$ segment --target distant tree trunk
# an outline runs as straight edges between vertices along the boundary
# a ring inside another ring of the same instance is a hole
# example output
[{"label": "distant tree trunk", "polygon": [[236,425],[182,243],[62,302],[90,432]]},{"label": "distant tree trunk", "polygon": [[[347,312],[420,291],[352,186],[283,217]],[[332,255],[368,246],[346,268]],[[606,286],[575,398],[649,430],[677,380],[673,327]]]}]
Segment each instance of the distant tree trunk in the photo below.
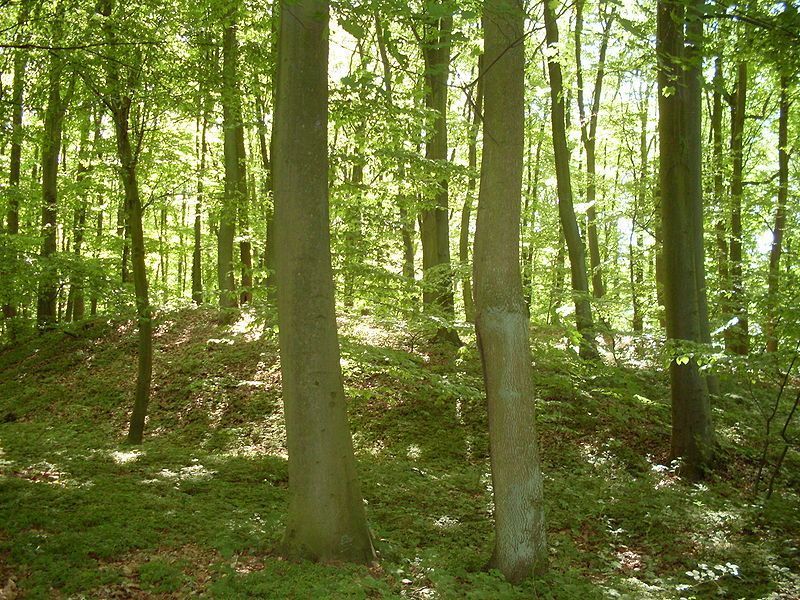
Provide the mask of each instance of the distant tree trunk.
[{"label": "distant tree trunk", "polygon": [[579,111],[581,124],[581,137],[586,155],[586,181],[587,225],[593,295],[597,298],[601,298],[605,295],[597,230],[596,188],[596,135],[598,118],[605,67],[605,60],[614,12],[607,16],[604,25],[592,97],[591,111],[587,118],[585,111],[581,47],[581,37],[583,25],[582,13],[584,0],[576,0],[575,46],[577,90]]},{"label": "distant tree trunk", "polygon": [[330,249],[328,194],[328,3],[323,0],[302,0],[281,3],[278,59],[278,79],[274,126],[274,152],[275,220],[278,282],[277,291],[281,362],[289,467],[289,510],[282,551],[285,556],[322,561],[338,560],[370,563],[375,556],[366,522],[349,429],[340,366]]},{"label": "distant tree trunk", "polygon": [[[459,242],[459,257],[462,273],[462,296],[464,305],[466,322],[475,323],[475,311],[472,287],[472,278],[469,267],[470,227],[472,207],[474,200],[476,181],[474,174],[477,169],[477,138],[482,116],[483,79],[479,76],[476,91],[476,96],[470,110],[472,115],[471,124],[469,132],[468,153],[468,163],[470,170],[464,202],[462,209]],[[479,66],[483,60],[479,59]]]},{"label": "distant tree trunk", "polygon": [[[714,169],[713,182],[714,202],[716,209],[715,217],[716,259],[719,284],[718,309],[723,318],[728,319],[731,311],[730,304],[730,286],[728,262],[728,246],[726,230],[727,213],[724,192],[723,127],[722,93],[723,89],[722,57],[717,55],[715,62],[715,71],[713,81],[713,105],[710,123],[711,127],[713,146],[712,154]],[[729,333],[725,331],[726,346]]]},{"label": "distant tree trunk", "polygon": [[[402,272],[404,277],[410,280],[415,279],[415,272],[414,259],[415,255],[414,240],[414,220],[408,214],[406,195],[401,191],[398,195],[397,201],[401,226],[401,236],[403,247],[403,255]],[[376,37],[383,70],[384,92],[388,107],[394,107],[391,64],[386,46],[387,33],[383,27],[380,17],[380,13],[376,11],[375,16]],[[405,160],[401,158],[398,165],[398,182],[401,186],[405,180]]]},{"label": "distant tree trunk", "polygon": [[[530,154],[528,158],[528,184],[523,219],[523,236],[528,229],[528,245],[522,259],[522,278],[523,292],[526,302],[530,308],[533,299],[532,296],[534,292],[533,281],[534,259],[534,250],[533,237],[536,225],[535,219],[538,208],[539,184],[541,169],[541,153],[544,136],[544,121],[538,132],[535,155],[531,174]],[[527,202],[530,197],[530,203]]]},{"label": "distant tree trunk", "polygon": [[[566,139],[566,123],[564,95],[561,67],[557,57],[553,56],[547,61],[550,80],[551,118],[559,204],[559,215],[566,241],[568,250],[577,329],[581,335],[580,354],[582,358],[593,359],[599,357],[594,337],[594,327],[589,296],[589,289],[583,240],[575,216],[570,175],[569,154]],[[545,3],[545,23],[547,44],[552,47],[557,47],[559,38],[556,20],[553,8],[549,3]]]},{"label": "distant tree trunk", "polygon": [[40,256],[42,261],[42,270],[37,299],[37,323],[40,329],[45,329],[55,324],[58,292],[58,272],[51,259],[57,250],[57,188],[58,160],[61,147],[63,121],[65,116],[67,101],[62,95],[61,80],[64,66],[62,57],[56,52],[52,52],[49,59],[48,88],[48,99],[44,119],[44,134],[42,146],[42,194],[43,198],[41,228],[43,239]]},{"label": "distant tree trunk", "polygon": [[[699,304],[701,295],[698,286],[699,277],[695,270],[701,268],[696,259],[697,202],[702,202],[691,179],[694,171],[700,169],[699,165],[690,165],[701,156],[692,147],[701,143],[700,131],[689,123],[692,106],[684,70],[687,58],[684,43],[685,8],[682,0],[659,0],[657,26],[660,174],[664,260],[664,290],[666,306],[667,337],[678,344],[703,342]],[[705,379],[701,376],[696,358],[678,355],[669,363],[672,398],[672,457],[682,461],[681,474],[694,480],[702,478],[710,463],[713,449],[713,434],[709,396]]]},{"label": "distant tree trunk", "polygon": [[[13,60],[13,77],[11,99],[12,108],[11,129],[11,143],[9,165],[7,222],[6,235],[15,236],[19,234],[19,208],[22,195],[20,188],[23,132],[24,97],[27,61],[28,57],[27,50],[20,48],[14,51]],[[18,328],[14,320],[17,315],[17,308],[15,302],[5,302],[2,309],[4,318],[11,320],[8,327],[9,334],[12,340],[16,339]],[[22,2],[18,16],[17,23],[21,30],[22,26],[27,20],[31,2]],[[11,295],[17,290],[6,290],[7,294]],[[22,37],[18,35],[18,41],[22,41]]]},{"label": "distant tree trunk", "polygon": [[231,308],[237,306],[237,299],[235,293],[233,245],[238,206],[247,199],[247,182],[245,170],[242,112],[237,73],[238,53],[238,44],[236,34],[239,7],[237,3],[230,9],[224,31],[223,42],[222,97],[224,128],[224,147],[225,191],[219,216],[218,259],[217,269],[218,273],[219,301],[221,308]]},{"label": "distant tree trunk", "polygon": [[[198,115],[196,123],[196,152],[198,160],[197,187],[197,195],[194,210],[193,233],[193,248],[191,273],[192,281],[192,298],[195,304],[199,306],[204,302],[202,268],[202,213],[205,202],[205,193],[204,180],[206,173],[206,163],[208,150],[207,137],[208,122],[212,99],[211,95],[204,82],[205,77],[199,76]],[[210,52],[205,52],[206,62],[210,61]]]},{"label": "distant tree trunk", "polygon": [[732,160],[731,183],[731,224],[729,248],[731,290],[731,307],[737,322],[728,328],[729,334],[726,340],[727,349],[735,354],[746,355],[749,350],[749,332],[747,306],[743,280],[742,247],[743,240],[742,223],[743,175],[743,147],[748,69],[746,62],[740,62],[737,67],[737,76],[736,89],[731,110],[731,152]]},{"label": "distant tree trunk", "polygon": [[778,337],[777,333],[778,319],[780,272],[780,261],[782,253],[782,246],[786,224],[786,207],[788,196],[789,162],[788,122],[789,110],[789,98],[788,94],[789,82],[788,76],[783,75],[780,79],[779,125],[778,148],[778,192],[773,233],[773,240],[770,253],[768,283],[767,307],[768,313],[766,325],[766,348],[768,352],[775,352],[778,348]]},{"label": "distant tree trunk", "polygon": [[[448,140],[447,135],[448,86],[453,18],[447,4],[437,0],[437,17],[429,17],[430,24],[426,29],[426,36],[421,46],[425,64],[425,107],[436,113],[426,144],[426,159],[437,161],[443,166],[447,163]],[[450,318],[454,318],[454,299],[450,261],[449,230],[449,206],[448,175],[439,176],[434,206],[421,212],[421,236],[423,255],[423,271],[426,282],[423,292],[423,305]],[[440,327],[436,337],[440,340],[458,344],[460,341],[456,332],[445,327]]]},{"label": "distant tree trunk", "polygon": [[543,486],[535,424],[532,359],[529,346],[528,311],[523,295],[520,266],[520,216],[524,145],[524,10],[520,0],[487,0],[484,6],[485,64],[482,75],[485,79],[485,112],[481,176],[474,256],[476,330],[487,395],[495,525],[495,544],[490,566],[499,570],[510,582],[516,583],[547,568]]},{"label": "distant tree trunk", "polygon": [[[78,205],[75,212],[73,231],[73,249],[76,259],[80,259],[85,230],[88,200],[88,193],[83,184],[89,169],[88,163],[89,159],[89,133],[91,125],[91,116],[86,106],[86,113],[80,136],[80,142],[78,156],[79,163],[77,168],[76,181],[79,196]],[[83,277],[81,271],[71,274],[67,302],[66,321],[78,321],[83,319],[85,311]]]},{"label": "distant tree trunk", "polygon": [[274,303],[276,287],[275,274],[276,263],[275,256],[276,249],[275,242],[274,207],[272,165],[269,146],[264,128],[264,108],[262,99],[258,98],[256,103],[259,126],[258,137],[262,167],[264,174],[262,182],[262,191],[265,198],[266,214],[264,265],[267,275],[264,283],[267,291],[267,298]]},{"label": "distant tree trunk", "polygon": [[[100,249],[104,232],[104,202],[102,196],[98,194],[98,198],[97,219],[95,233],[95,247],[93,255],[95,259],[99,256]],[[102,114],[96,110],[94,117],[94,148],[96,157],[101,164],[103,159],[101,124],[102,126]],[[97,286],[92,286],[90,305],[90,312],[91,316],[96,316],[98,308],[98,304],[99,300]]]},{"label": "distant tree trunk", "polygon": [[648,173],[648,157],[649,151],[647,138],[648,109],[646,96],[640,114],[639,157],[639,169],[637,185],[637,192],[634,204],[634,214],[631,224],[631,231],[629,237],[630,280],[633,314],[632,319],[632,330],[640,334],[643,330],[643,319],[641,303],[639,292],[644,279],[643,270],[641,264],[641,236],[636,233],[639,225],[639,212],[644,207],[647,193]]}]

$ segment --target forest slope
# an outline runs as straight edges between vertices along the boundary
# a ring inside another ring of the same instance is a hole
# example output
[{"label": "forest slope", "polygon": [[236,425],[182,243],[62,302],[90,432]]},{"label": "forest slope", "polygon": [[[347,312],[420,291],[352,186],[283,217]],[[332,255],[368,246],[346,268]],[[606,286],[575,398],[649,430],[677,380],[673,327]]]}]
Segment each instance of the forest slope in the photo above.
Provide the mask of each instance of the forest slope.
[{"label": "forest slope", "polygon": [[582,364],[552,330],[534,335],[538,421],[544,463],[551,569],[544,578],[512,588],[498,574],[480,570],[489,557],[492,533],[486,419],[479,362],[472,342],[455,354],[442,353],[412,338],[379,328],[365,316],[342,320],[342,364],[367,514],[381,560],[375,568],[285,562],[271,552],[283,531],[287,482],[276,333],[247,312],[234,324],[221,323],[216,312],[200,309],[159,315],[156,325],[154,387],[144,446],[138,448],[122,445],[134,384],[136,341],[130,322],[93,321],[33,338],[0,354],[0,597],[179,598],[194,595],[222,598],[366,598],[389,597],[422,598],[680,598],[800,598],[800,507],[797,457],[790,453],[778,490],[765,505],[750,495],[763,424],[755,405],[735,393],[736,381],[723,381],[724,394],[714,407],[722,461],[713,478],[701,485],[683,485],[665,462],[669,447],[668,389],[657,358],[645,349],[614,366]]}]

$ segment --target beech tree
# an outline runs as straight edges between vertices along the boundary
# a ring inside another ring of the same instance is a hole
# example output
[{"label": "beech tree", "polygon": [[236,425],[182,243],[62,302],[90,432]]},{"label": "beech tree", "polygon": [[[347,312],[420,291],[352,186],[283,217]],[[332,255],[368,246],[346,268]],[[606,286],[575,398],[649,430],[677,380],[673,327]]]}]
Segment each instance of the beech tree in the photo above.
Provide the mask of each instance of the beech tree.
[{"label": "beech tree", "polygon": [[281,3],[274,138],[274,178],[277,263],[277,295],[282,381],[289,463],[289,511],[282,549],[286,556],[322,561],[341,560],[368,563],[375,557],[364,513],[348,422],[340,367],[330,250],[328,187],[328,3],[323,0],[302,0]]},{"label": "beech tree", "polygon": [[701,142],[700,129],[693,125],[691,114],[694,100],[690,94],[700,94],[699,86],[687,84],[687,73],[692,73],[686,56],[693,58],[686,44],[686,31],[696,32],[692,21],[700,17],[697,1],[687,4],[680,0],[660,0],[658,4],[657,34],[659,106],[659,134],[661,205],[664,257],[664,288],[667,335],[677,346],[677,353],[670,362],[670,376],[672,407],[672,428],[671,447],[672,457],[682,459],[682,471],[689,479],[701,479],[710,464],[713,448],[713,432],[708,389],[693,349],[680,348],[681,344],[703,342],[700,302],[705,301],[698,282],[704,281],[704,264],[700,261],[702,246],[698,247],[702,229],[702,197],[698,175],[701,171],[699,146]]},{"label": "beech tree", "polygon": [[495,525],[495,544],[490,564],[513,583],[545,569],[547,562],[542,482],[534,416],[533,373],[529,343],[528,310],[523,296],[519,250],[521,197],[524,143],[524,9],[520,0],[489,0],[484,7],[484,67],[479,76],[484,79],[484,118],[483,151],[474,256],[476,331],[487,393]]}]

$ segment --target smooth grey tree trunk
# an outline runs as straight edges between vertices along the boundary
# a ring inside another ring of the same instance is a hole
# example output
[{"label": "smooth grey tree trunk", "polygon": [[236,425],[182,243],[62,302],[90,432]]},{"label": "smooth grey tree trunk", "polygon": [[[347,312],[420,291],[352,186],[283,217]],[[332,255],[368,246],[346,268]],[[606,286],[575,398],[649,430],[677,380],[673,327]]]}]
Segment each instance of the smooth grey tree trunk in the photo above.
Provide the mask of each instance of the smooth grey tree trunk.
[{"label": "smooth grey tree trunk", "polygon": [[524,146],[524,11],[521,0],[488,0],[484,6],[484,82],[485,108],[482,164],[474,254],[474,274],[477,336],[487,395],[495,525],[495,544],[490,564],[514,584],[547,568],[547,556],[542,478],[535,425],[532,358],[529,345],[528,310],[523,295],[519,253],[521,196]]},{"label": "smooth grey tree trunk", "polygon": [[321,561],[347,561],[370,563],[375,557],[367,525],[358,481],[341,374],[330,250],[328,191],[328,2],[321,0],[282,1],[280,20],[277,90],[274,127],[275,226],[277,255],[277,294],[282,381],[289,460],[289,512],[281,552],[286,556]]},{"label": "smooth grey tree trunk", "polygon": [[[678,345],[702,342],[699,279],[695,245],[698,209],[694,204],[701,201],[693,188],[692,173],[701,166],[689,164],[701,156],[691,148],[701,143],[700,131],[689,123],[692,108],[685,73],[687,62],[684,31],[686,21],[685,6],[682,0],[659,0],[657,26],[660,174],[664,275],[667,337]],[[678,348],[677,355],[670,363],[670,375],[672,402],[671,456],[681,460],[681,475],[693,480],[701,479],[709,467],[713,452],[713,433],[710,401],[705,379],[701,374],[696,359],[686,354],[692,350]]]}]

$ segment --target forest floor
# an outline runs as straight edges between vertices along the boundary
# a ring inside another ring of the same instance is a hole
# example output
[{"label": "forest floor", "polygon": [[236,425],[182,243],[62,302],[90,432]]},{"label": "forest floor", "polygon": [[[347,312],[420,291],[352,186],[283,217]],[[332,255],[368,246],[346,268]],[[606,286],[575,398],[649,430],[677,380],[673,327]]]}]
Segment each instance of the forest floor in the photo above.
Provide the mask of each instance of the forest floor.
[{"label": "forest floor", "polygon": [[[716,472],[704,484],[683,484],[668,461],[670,415],[666,382],[658,355],[641,338],[638,350],[619,344],[618,362],[586,366],[560,345],[560,335],[551,329],[534,333],[538,421],[545,479],[551,570],[543,577],[514,588],[483,568],[491,551],[492,530],[486,418],[479,361],[473,343],[449,353],[420,343],[399,324],[376,324],[361,316],[341,321],[342,364],[367,515],[381,561],[373,567],[286,562],[272,551],[282,534],[287,494],[287,469],[282,416],[277,340],[274,328],[245,313],[234,324],[224,324],[213,311],[187,309],[158,316],[154,380],[145,444],[134,448],[123,443],[135,376],[136,335],[131,323],[98,321],[36,337],[0,351],[0,598],[183,598],[196,595],[217,598],[800,598],[800,465],[792,450],[770,501],[752,494],[764,421],[753,401],[736,393],[736,381],[725,380],[714,410],[720,457]],[[769,402],[775,390],[759,389],[755,401]]]}]

